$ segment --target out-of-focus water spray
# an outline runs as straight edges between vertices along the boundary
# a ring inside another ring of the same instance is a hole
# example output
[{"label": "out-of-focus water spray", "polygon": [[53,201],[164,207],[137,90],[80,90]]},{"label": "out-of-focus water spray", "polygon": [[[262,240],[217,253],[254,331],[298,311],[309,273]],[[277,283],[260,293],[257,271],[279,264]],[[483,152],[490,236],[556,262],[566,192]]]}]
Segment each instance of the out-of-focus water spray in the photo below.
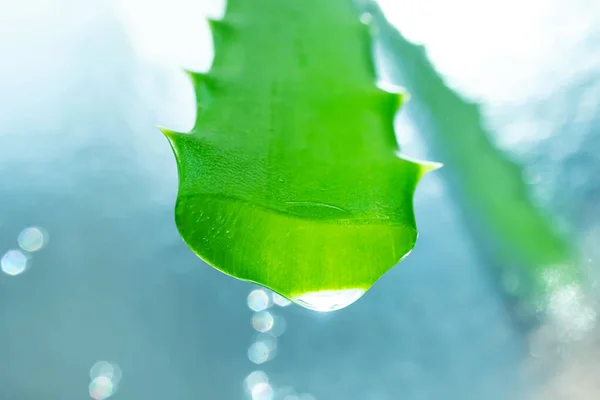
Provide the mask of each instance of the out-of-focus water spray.
[{"label": "out-of-focus water spray", "polygon": [[[277,355],[278,340],[286,330],[286,321],[282,314],[284,308],[290,306],[291,302],[278,294],[261,288],[252,290],[247,297],[247,305],[253,313],[251,317],[251,323],[255,333],[248,349],[248,359],[257,366],[262,365],[273,359]],[[255,369],[247,375],[244,381],[244,391],[247,399],[252,400],[316,400],[314,396],[308,393],[300,393],[294,388],[290,386],[277,386],[263,369]]]}]

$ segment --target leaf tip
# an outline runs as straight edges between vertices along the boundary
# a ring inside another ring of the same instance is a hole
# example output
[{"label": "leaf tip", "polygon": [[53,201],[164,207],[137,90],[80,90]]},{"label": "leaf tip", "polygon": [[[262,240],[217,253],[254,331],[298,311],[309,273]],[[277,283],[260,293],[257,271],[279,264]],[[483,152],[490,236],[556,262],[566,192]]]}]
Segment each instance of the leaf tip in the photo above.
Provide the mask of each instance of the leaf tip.
[{"label": "leaf tip", "polygon": [[423,174],[424,175],[430,172],[432,172],[441,168],[445,165],[444,164],[439,162],[431,161],[421,161],[420,163],[422,168]]},{"label": "leaf tip", "polygon": [[403,105],[410,101],[410,95],[408,91],[404,87],[396,85],[386,81],[379,81],[376,86],[387,94],[392,96],[393,102],[394,111],[398,111]]},{"label": "leaf tip", "polygon": [[398,151],[397,157],[401,159],[415,164],[419,166],[420,170],[420,177],[422,177],[429,173],[439,169],[443,167],[443,163],[432,161],[421,160],[407,156],[399,152]]},{"label": "leaf tip", "polygon": [[193,71],[189,69],[183,68],[183,72],[187,74],[190,79],[192,79],[192,81],[203,80],[205,80],[204,79],[206,75],[205,73]]},{"label": "leaf tip", "polygon": [[231,24],[223,20],[208,18],[207,21],[211,30],[213,34],[223,34],[227,32],[231,29]]},{"label": "leaf tip", "polygon": [[188,76],[192,83],[197,95],[200,93],[202,88],[207,88],[211,79],[208,73],[200,72],[193,71],[188,69],[182,69]]},{"label": "leaf tip", "polygon": [[171,130],[165,127],[159,125],[157,127],[165,136],[169,141],[174,141],[177,137],[185,135],[184,133],[179,132]]}]

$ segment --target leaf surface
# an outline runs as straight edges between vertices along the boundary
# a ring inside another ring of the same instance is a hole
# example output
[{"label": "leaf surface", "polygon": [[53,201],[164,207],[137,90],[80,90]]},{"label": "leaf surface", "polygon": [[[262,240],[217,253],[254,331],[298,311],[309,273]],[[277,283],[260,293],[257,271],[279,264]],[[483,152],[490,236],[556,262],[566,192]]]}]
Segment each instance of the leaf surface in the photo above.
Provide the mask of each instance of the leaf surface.
[{"label": "leaf surface", "polygon": [[324,311],[340,308],[356,300],[386,272],[411,251],[417,238],[412,199],[418,181],[425,173],[439,165],[408,160],[400,155],[393,127],[394,117],[402,102],[402,93],[389,93],[377,87],[369,28],[360,22],[358,11],[350,0],[230,0],[223,21],[210,21],[215,46],[215,58],[209,74],[190,73],[195,86],[198,109],[194,130],[186,134],[163,130],[170,142],[178,162],[179,190],[176,206],[176,221],[180,234],[192,250],[209,264],[232,276],[257,283],[307,307]]}]

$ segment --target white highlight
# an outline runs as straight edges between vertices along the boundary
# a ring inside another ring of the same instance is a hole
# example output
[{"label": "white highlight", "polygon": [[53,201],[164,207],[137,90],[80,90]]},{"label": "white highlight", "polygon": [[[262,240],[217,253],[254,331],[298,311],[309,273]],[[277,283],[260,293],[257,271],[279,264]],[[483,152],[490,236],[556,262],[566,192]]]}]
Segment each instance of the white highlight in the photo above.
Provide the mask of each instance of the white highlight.
[{"label": "white highlight", "polygon": [[309,292],[297,297],[293,299],[295,303],[308,309],[320,312],[327,312],[336,311],[346,307],[355,302],[364,295],[365,290],[356,288],[357,289],[330,290],[315,292]]}]

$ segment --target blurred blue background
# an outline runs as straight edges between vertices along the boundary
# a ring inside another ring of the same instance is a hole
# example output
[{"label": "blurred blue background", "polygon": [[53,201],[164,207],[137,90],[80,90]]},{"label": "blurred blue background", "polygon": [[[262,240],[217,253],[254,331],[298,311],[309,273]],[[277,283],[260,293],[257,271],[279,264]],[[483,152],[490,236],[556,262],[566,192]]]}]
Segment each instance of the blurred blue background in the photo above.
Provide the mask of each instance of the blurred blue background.
[{"label": "blurred blue background", "polygon": [[[592,374],[600,368],[593,337],[566,356],[559,345],[540,344],[535,333],[516,323],[483,258],[448,192],[447,183],[435,174],[427,175],[417,192],[415,204],[421,237],[413,253],[352,306],[332,314],[318,314],[290,304],[253,285],[229,278],[204,264],[181,241],[174,224],[173,209],[177,186],[176,164],[158,124],[177,130],[190,130],[195,117],[193,90],[181,68],[208,70],[213,49],[205,16],[220,17],[224,4],[217,0],[85,0],[30,0],[3,2],[0,14],[0,255],[3,259],[0,286],[0,399],[137,399],[369,400],[472,399],[600,399],[600,387]],[[468,98],[482,103],[486,121],[493,129],[495,142],[528,170],[536,200],[575,235],[595,288],[600,241],[600,2],[589,0],[471,1],[380,1],[389,19],[413,42],[423,43],[448,84]],[[409,156],[428,158],[427,147],[408,118],[400,116],[398,141]]]}]

